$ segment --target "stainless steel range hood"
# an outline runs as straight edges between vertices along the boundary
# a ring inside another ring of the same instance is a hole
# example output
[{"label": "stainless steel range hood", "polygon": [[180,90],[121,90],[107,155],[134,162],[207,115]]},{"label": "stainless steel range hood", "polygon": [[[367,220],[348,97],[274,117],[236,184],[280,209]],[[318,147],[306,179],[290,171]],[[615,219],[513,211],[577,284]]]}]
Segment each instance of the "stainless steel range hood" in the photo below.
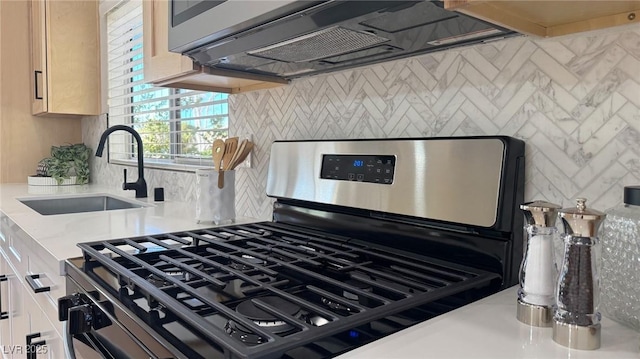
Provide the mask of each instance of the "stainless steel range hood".
[{"label": "stainless steel range hood", "polygon": [[[192,13],[190,17],[176,21],[176,4],[184,0],[173,0],[173,12],[170,11],[169,48],[189,56],[201,65],[253,74],[289,79],[354,67],[516,35],[514,32],[457,13],[444,10],[440,1],[366,1],[362,0],[344,1],[282,1],[248,19],[239,18],[236,25],[229,18],[258,2],[243,0],[232,0],[222,1],[205,11]],[[226,20],[226,27],[220,29],[221,18]],[[199,30],[186,33],[187,28]]]}]

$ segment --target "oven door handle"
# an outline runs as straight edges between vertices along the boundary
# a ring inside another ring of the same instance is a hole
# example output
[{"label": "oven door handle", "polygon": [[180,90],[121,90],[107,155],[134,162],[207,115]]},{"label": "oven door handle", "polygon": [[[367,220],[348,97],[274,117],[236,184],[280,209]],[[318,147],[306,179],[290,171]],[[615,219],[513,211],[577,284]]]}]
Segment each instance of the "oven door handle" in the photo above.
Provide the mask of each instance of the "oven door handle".
[{"label": "oven door handle", "polygon": [[111,321],[103,311],[105,309],[97,303],[93,302],[84,294],[73,294],[58,299],[59,319],[63,324],[63,338],[65,354],[67,358],[75,359],[76,357],[73,341],[75,339],[87,345],[90,349],[99,354],[103,358],[115,358],[100,342],[100,340],[93,334],[92,330],[97,330],[112,325]]},{"label": "oven door handle", "polygon": [[68,328],[68,322],[63,322],[63,337],[65,356],[68,359],[76,359],[76,351],[73,343],[74,339],[79,341],[86,345],[90,349],[104,359],[120,359],[120,357],[110,352],[93,333],[71,334]]},{"label": "oven door handle", "polygon": [[[133,359],[130,355],[124,352],[119,348],[117,342],[115,345],[101,335],[100,330],[114,324],[110,318],[113,312],[113,306],[110,302],[106,301],[99,302],[94,300],[85,293],[75,293],[58,299],[59,320],[63,323],[63,335],[64,349],[66,357],[72,359],[76,359],[78,353],[84,353],[90,351],[100,358],[111,359]],[[148,359],[157,359],[158,357],[152,354],[148,349],[144,348],[148,355]],[[79,343],[82,344],[82,348],[75,348]]]},{"label": "oven door handle", "polygon": [[75,350],[74,351],[73,340],[73,336],[69,333],[68,328],[68,324],[67,320],[62,322],[63,328],[63,341],[65,353],[65,357],[68,359],[76,359]]}]

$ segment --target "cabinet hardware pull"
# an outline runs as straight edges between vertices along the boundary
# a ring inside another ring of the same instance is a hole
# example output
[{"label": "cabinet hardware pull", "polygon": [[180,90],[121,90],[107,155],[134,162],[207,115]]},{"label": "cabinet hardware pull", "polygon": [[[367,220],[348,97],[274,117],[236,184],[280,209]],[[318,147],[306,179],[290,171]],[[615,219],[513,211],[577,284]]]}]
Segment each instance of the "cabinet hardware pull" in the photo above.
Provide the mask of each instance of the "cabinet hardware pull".
[{"label": "cabinet hardware pull", "polygon": [[34,292],[34,293],[38,293],[50,291],[50,287],[48,286],[43,286],[39,287],[35,280],[36,279],[40,278],[40,274],[31,274],[33,275],[29,275],[25,276],[25,279]]},{"label": "cabinet hardware pull", "polygon": [[35,90],[34,88],[35,95],[35,99],[36,99],[40,100],[44,98],[39,94],[38,89],[38,75],[42,75],[42,71],[36,70],[34,72],[34,82]]},{"label": "cabinet hardware pull", "polygon": [[36,359],[38,351],[37,348],[46,345],[46,340],[42,340],[35,342],[33,340],[40,337],[42,333],[31,333],[33,334],[26,335],[26,340],[27,350],[26,348],[27,359]]},{"label": "cabinet hardware pull", "polygon": [[8,312],[6,311],[2,311],[2,298],[1,300],[2,295],[1,286],[1,282],[7,281],[8,279],[6,275],[0,275],[0,320],[7,319],[8,317]]}]

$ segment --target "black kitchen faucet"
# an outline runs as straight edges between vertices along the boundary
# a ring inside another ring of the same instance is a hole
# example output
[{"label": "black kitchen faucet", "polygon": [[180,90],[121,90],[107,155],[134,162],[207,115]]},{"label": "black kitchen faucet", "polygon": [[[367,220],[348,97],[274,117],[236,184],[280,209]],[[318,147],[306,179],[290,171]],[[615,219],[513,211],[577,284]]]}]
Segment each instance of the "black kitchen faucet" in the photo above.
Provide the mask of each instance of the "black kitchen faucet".
[{"label": "black kitchen faucet", "polygon": [[135,190],[136,192],[135,198],[147,198],[147,185],[144,176],[143,151],[143,145],[142,140],[137,131],[130,127],[122,125],[115,125],[110,127],[102,134],[96,152],[96,157],[102,157],[104,147],[107,137],[112,133],[116,131],[121,130],[131,133],[137,142],[137,149],[138,153],[137,157],[138,163],[138,178],[136,182],[126,182],[127,175],[127,170],[124,168],[124,177],[123,190]]}]

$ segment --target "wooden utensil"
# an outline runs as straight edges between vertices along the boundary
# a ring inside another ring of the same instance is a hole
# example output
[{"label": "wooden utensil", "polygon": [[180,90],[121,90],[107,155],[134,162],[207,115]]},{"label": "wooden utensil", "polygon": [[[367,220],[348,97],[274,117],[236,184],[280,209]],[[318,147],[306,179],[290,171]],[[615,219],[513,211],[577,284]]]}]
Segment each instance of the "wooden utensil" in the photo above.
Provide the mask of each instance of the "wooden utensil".
[{"label": "wooden utensil", "polygon": [[225,150],[223,158],[223,170],[229,170],[231,169],[230,165],[233,157],[236,151],[238,146],[238,142],[239,138],[237,137],[231,137],[225,140]]},{"label": "wooden utensil", "polygon": [[214,169],[220,171],[221,169],[223,157],[225,150],[225,145],[224,141],[220,139],[216,139],[213,143],[212,148],[212,158],[213,156]]},{"label": "wooden utensil", "polygon": [[247,141],[244,148],[237,158],[234,164],[234,167],[242,163],[247,157],[252,150],[254,146],[253,142],[249,141]]},{"label": "wooden utensil", "polygon": [[242,152],[246,146],[246,144],[248,141],[247,139],[243,139],[234,154],[231,160],[229,165],[230,169],[235,169],[239,162],[237,162],[239,156]]},{"label": "wooden utensil", "polygon": [[224,154],[222,158],[222,164],[218,172],[218,188],[222,189],[224,186],[224,171],[229,170],[229,165],[232,158],[237,148],[238,141],[238,137],[232,137],[224,141],[225,146],[224,149]]}]

